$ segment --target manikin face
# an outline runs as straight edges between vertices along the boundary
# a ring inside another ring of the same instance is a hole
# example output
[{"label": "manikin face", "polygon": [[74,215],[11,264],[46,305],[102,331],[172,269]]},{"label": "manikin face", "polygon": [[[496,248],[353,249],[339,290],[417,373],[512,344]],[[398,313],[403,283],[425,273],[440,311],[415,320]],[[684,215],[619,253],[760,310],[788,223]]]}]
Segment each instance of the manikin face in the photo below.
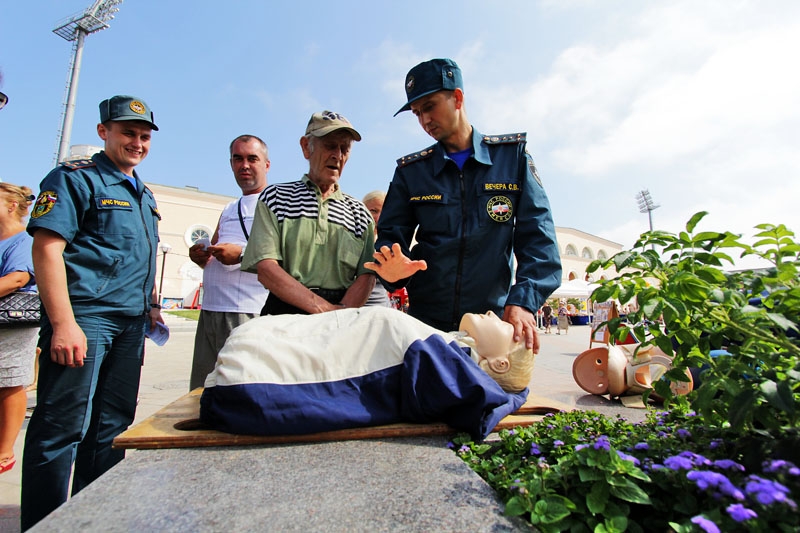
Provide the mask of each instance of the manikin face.
[{"label": "manikin face", "polygon": [[476,349],[480,357],[487,360],[491,368],[497,372],[508,371],[509,355],[516,344],[513,339],[514,329],[510,323],[504,322],[491,311],[484,314],[467,313],[462,318],[459,329],[466,332],[475,342]]}]

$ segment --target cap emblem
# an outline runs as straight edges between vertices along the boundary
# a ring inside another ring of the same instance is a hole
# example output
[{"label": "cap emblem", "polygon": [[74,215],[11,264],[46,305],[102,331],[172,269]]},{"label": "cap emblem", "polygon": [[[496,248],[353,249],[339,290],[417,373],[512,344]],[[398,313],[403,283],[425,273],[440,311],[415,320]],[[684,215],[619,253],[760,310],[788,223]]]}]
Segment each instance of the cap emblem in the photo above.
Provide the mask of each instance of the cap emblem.
[{"label": "cap emblem", "polygon": [[415,84],[415,80],[414,76],[409,76],[406,82],[406,89],[407,93],[410,93],[414,88]]},{"label": "cap emblem", "polygon": [[135,113],[141,115],[145,114],[145,109],[144,105],[140,102],[136,100],[134,100],[129,104],[129,108]]}]

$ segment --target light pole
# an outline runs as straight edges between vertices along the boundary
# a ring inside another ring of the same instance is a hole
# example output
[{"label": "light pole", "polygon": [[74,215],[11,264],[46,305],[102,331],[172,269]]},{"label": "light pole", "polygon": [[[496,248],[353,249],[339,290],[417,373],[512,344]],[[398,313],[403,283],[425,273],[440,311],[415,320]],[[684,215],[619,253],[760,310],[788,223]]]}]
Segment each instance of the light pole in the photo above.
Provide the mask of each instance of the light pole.
[{"label": "light pole", "polygon": [[162,306],[162,294],[164,277],[165,265],[166,256],[172,249],[171,245],[165,242],[161,242],[159,246],[162,253],[162,262],[158,295],[158,304]]},{"label": "light pole", "polygon": [[116,6],[121,4],[123,0],[95,0],[94,4],[85,10],[61,22],[52,32],[70,42],[74,41],[70,80],[68,84],[62,127],[59,136],[59,145],[56,163],[63,161],[68,155],[78,82],[80,71],[85,36],[109,27],[109,22],[119,10]]},{"label": "light pole", "polygon": [[654,203],[648,189],[644,189],[637,193],[636,197],[638,204],[639,209],[641,213],[647,212],[649,219],[649,224],[650,232],[652,232],[653,228],[652,211],[661,206],[654,204]]}]

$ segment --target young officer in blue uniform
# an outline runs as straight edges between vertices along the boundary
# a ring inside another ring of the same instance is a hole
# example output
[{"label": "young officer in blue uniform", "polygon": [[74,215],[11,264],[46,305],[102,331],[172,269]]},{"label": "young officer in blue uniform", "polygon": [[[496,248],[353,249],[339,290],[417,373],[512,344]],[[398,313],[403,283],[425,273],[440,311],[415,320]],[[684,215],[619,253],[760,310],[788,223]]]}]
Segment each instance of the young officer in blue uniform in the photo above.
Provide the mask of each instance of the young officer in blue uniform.
[{"label": "young officer in blue uniform", "polygon": [[104,140],[104,150],[85,161],[65,162],[45,176],[27,228],[33,239],[33,260],[43,306],[39,346],[41,350],[36,406],[26,433],[22,473],[21,512],[22,531],[31,527],[67,500],[71,466],[75,461],[73,495],[124,458],[124,451],[111,450],[112,439],[127,428],[134,420],[143,354],[145,329],[162,320],[154,289],[159,215],[153,195],[133,170],[149,153],[152,130],[157,130],[151,110],[143,100],[129,96],[115,96],[100,103],[99,137]]},{"label": "young officer in blue uniform", "polygon": [[[549,202],[530,156],[525,149],[525,134],[483,135],[471,126],[466,115],[461,69],[451,59],[431,59],[412,68],[406,78],[405,88],[408,101],[396,114],[411,109],[424,130],[438,142],[432,146],[400,159],[386,197],[378,228],[375,262],[368,264],[382,279],[390,292],[406,286],[409,296],[409,314],[439,330],[454,331],[465,313],[484,313],[491,310],[514,326],[515,342],[524,338],[527,346],[537,353],[539,344],[534,313],[560,284],[561,267]],[[517,261],[515,281],[512,286],[513,258]],[[411,248],[412,238],[418,243]]]}]

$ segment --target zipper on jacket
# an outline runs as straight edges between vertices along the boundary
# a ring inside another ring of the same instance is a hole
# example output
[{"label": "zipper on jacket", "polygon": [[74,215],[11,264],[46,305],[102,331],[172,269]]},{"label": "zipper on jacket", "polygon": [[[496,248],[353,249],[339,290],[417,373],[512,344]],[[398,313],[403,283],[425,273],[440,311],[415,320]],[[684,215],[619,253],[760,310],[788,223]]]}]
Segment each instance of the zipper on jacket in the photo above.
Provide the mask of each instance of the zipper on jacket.
[{"label": "zipper on jacket", "polygon": [[466,244],[466,223],[467,217],[466,194],[463,170],[459,170],[459,176],[461,199],[461,223],[460,240],[458,258],[458,262],[456,274],[456,280],[454,290],[452,322],[455,331],[458,328],[460,317],[458,316],[460,307],[460,296],[462,281],[462,275]]},{"label": "zipper on jacket", "polygon": [[142,193],[138,195],[138,190],[135,190],[134,198],[138,196],[138,204],[140,216],[147,240],[149,250],[148,259],[148,265],[147,274],[144,279],[143,284],[144,309],[144,314],[148,313],[150,309],[150,302],[153,294],[147,294],[146,287],[149,279],[152,274],[151,270],[154,262],[152,258],[155,252],[153,249],[153,242],[149,231],[143,210],[145,206],[149,209],[151,208],[143,203],[144,192],[144,188]]}]

